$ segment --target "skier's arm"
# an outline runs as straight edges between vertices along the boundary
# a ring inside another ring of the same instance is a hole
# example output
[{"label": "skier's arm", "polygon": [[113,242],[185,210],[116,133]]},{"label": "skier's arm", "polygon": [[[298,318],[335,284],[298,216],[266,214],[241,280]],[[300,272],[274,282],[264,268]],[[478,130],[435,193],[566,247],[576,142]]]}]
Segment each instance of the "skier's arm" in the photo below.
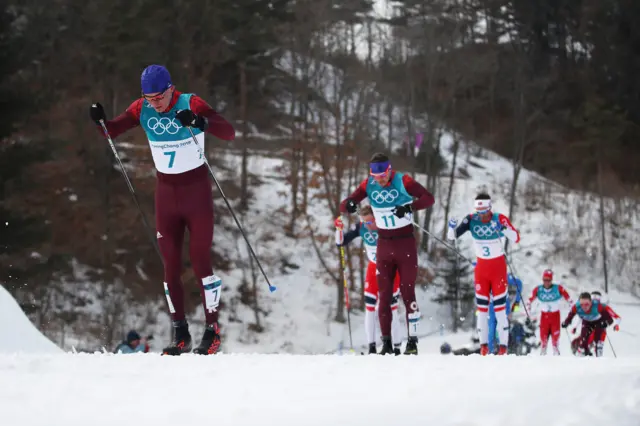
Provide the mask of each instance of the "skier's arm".
[{"label": "skier's arm", "polygon": [[[139,122],[143,99],[141,98],[135,101],[122,113],[111,120],[106,121],[105,124],[109,133],[112,138],[117,138],[118,136],[131,129],[138,126],[141,123]],[[101,133],[103,132],[102,127],[98,126]]]},{"label": "skier's arm", "polygon": [[192,95],[190,99],[190,109],[196,114],[205,118],[208,124],[205,131],[220,139],[230,141],[235,139],[235,129],[227,120],[218,113],[201,98],[196,95]]},{"label": "skier's arm", "polygon": [[561,295],[567,302],[570,306],[573,305],[573,302],[570,296],[566,290],[562,285],[558,285],[558,288]]},{"label": "skier's arm", "polygon": [[510,240],[518,244],[520,240],[520,234],[516,229],[511,223],[508,217],[502,214],[499,214],[498,219],[503,228],[501,232]]},{"label": "skier's arm", "polygon": [[577,313],[577,310],[576,305],[573,305],[573,306],[565,320],[563,321],[562,326],[565,328],[569,326],[567,325],[570,325],[573,319]]},{"label": "skier's arm", "polygon": [[458,225],[455,229],[451,227],[455,225],[455,219],[451,219],[447,234],[447,238],[450,240],[454,240],[460,237],[470,229],[470,225],[471,215],[467,215],[462,221],[459,226]]},{"label": "skier's arm", "polygon": [[435,203],[434,196],[425,188],[411,177],[407,175],[403,175],[403,184],[409,195],[416,198],[411,205],[411,210],[414,211],[429,208]]},{"label": "skier's arm", "polygon": [[352,194],[341,202],[339,208],[341,213],[347,213],[346,205],[349,199],[353,201],[353,202],[357,204],[363,200],[367,197],[366,187],[367,183],[367,178],[361,182],[361,183]]},{"label": "skier's arm", "polygon": [[360,227],[360,223],[356,223],[355,227],[343,234],[342,241],[341,243],[338,243],[338,239],[336,239],[336,245],[339,246],[346,246],[352,242],[355,239],[359,237]]},{"label": "skier's arm", "polygon": [[613,330],[618,331],[619,329],[619,325],[621,321],[621,317],[608,305],[605,305],[605,309],[614,321],[615,325]]},{"label": "skier's arm", "polygon": [[522,282],[520,279],[516,278],[515,277],[515,281],[517,290],[515,301],[516,304],[520,304],[522,300]]}]

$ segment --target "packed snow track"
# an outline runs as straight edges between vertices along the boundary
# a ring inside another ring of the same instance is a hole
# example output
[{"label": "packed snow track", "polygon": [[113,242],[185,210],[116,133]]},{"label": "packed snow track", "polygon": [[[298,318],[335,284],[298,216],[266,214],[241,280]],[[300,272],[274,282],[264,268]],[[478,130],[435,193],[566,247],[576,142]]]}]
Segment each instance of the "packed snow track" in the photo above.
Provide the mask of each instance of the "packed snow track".
[{"label": "packed snow track", "polygon": [[501,426],[535,425],[558,426],[597,424],[638,426],[640,417],[640,358],[634,357],[576,359],[572,357],[462,357],[431,355],[393,357],[348,355],[234,355],[165,357],[155,354],[116,355],[98,354],[12,355],[0,354],[0,411],[4,424],[25,426],[142,424],[158,426],[191,425],[301,426],[356,425],[369,426],[403,424],[446,426],[480,425]]}]

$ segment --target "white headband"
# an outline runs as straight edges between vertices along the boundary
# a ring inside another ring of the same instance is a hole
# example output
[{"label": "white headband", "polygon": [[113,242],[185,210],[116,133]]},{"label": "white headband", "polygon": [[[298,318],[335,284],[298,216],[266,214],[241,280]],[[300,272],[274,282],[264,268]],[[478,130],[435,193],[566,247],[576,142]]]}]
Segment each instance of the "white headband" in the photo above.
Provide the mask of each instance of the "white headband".
[{"label": "white headband", "polygon": [[475,200],[474,205],[475,209],[477,212],[481,212],[486,211],[491,209],[491,200],[484,200],[480,199],[482,200]]}]

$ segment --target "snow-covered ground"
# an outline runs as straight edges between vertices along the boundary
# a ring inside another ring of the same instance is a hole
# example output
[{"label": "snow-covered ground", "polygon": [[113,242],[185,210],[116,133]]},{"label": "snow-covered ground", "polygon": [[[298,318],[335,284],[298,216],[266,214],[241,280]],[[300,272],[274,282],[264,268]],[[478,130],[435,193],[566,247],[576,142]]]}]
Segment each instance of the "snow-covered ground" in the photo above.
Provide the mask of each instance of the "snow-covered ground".
[{"label": "snow-covered ground", "polygon": [[37,353],[60,353],[63,351],[43,335],[37,329],[26,316],[18,304],[4,287],[0,284],[0,353],[6,353],[19,352],[32,354]]},{"label": "snow-covered ground", "polygon": [[405,422],[443,426],[483,425],[518,426],[603,424],[621,426],[637,426],[640,415],[640,358],[596,359],[521,357],[446,357],[435,355],[403,357],[315,355],[221,355],[214,358],[191,355],[173,358],[150,354],[126,355],[68,355],[24,356],[0,355],[0,410],[4,424],[27,426],[63,426],[110,425],[126,423],[162,425],[189,424],[213,424],[222,426],[349,425],[376,426]]}]

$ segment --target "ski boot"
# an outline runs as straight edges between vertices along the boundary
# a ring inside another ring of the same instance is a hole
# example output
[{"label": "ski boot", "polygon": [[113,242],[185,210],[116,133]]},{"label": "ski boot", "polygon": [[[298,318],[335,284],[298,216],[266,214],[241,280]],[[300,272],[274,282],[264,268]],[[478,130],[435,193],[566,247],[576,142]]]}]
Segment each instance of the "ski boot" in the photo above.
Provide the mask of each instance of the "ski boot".
[{"label": "ski boot", "polygon": [[402,354],[401,349],[401,343],[396,343],[398,344],[394,344],[394,348],[393,350],[395,355],[397,356]]},{"label": "ski boot", "polygon": [[417,348],[418,338],[416,337],[409,337],[409,339],[405,347],[404,355],[417,355],[418,353],[418,346]]},{"label": "ski boot", "polygon": [[391,338],[383,336],[382,339],[382,348],[380,353],[379,354],[381,355],[394,354],[394,350],[391,342]]},{"label": "ski boot", "polygon": [[186,320],[179,321],[174,321],[173,325],[174,327],[174,338],[171,344],[167,347],[163,349],[163,355],[167,355],[176,356],[186,353],[190,352],[192,347],[192,340]]},{"label": "ski boot", "polygon": [[219,327],[217,323],[206,326],[200,345],[193,350],[193,353],[203,355],[209,355],[217,353],[221,344],[221,341],[219,333]]},{"label": "ski boot", "polygon": [[497,355],[507,355],[508,351],[508,349],[506,345],[500,345],[498,351]]},{"label": "ski boot", "polygon": [[554,345],[553,348],[553,355],[555,356],[559,356],[560,354],[559,347],[556,345]]},{"label": "ski boot", "polygon": [[480,355],[482,356],[486,356],[490,353],[489,352],[488,344],[481,344],[480,349]]},{"label": "ski boot", "polygon": [[547,346],[542,346],[541,349],[540,355],[542,356],[546,356],[547,354]]},{"label": "ski boot", "polygon": [[377,354],[377,351],[375,342],[369,344],[369,349],[368,354]]},{"label": "ski boot", "polygon": [[603,355],[603,346],[604,346],[603,342],[598,342],[596,345],[595,356],[598,357],[602,357]]}]

